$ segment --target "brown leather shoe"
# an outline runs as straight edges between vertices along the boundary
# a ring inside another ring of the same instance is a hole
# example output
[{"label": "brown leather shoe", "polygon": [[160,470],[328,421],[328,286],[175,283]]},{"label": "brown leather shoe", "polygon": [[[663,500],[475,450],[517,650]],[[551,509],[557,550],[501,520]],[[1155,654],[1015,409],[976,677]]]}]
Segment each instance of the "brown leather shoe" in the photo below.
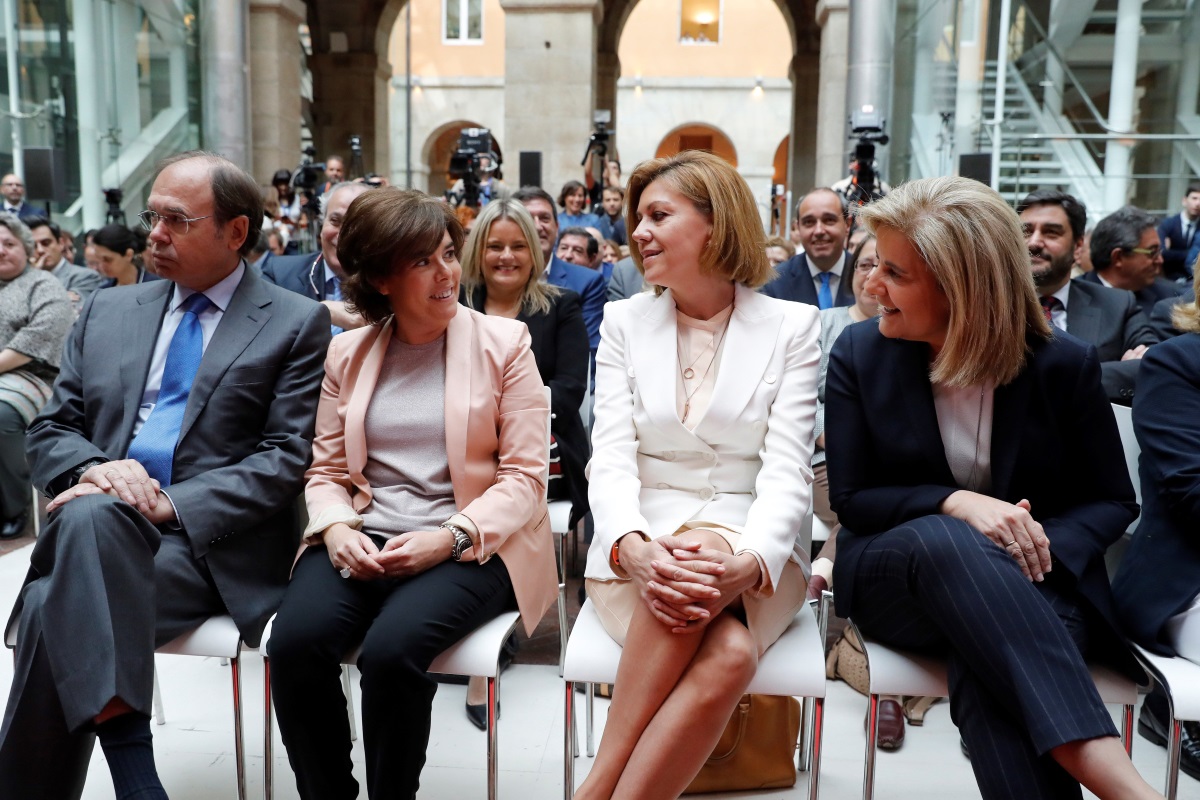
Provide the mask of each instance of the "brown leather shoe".
[{"label": "brown leather shoe", "polygon": [[881,699],[878,704],[877,711],[877,744],[880,749],[891,751],[897,750],[903,745],[905,734],[905,721],[902,708],[899,702],[893,699]]}]

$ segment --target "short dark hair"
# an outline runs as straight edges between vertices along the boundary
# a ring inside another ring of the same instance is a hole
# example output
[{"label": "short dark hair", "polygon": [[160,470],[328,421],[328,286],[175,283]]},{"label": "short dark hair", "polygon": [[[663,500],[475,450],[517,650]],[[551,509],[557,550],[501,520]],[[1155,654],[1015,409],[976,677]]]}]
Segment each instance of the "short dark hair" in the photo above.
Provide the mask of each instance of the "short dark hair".
[{"label": "short dark hair", "polygon": [[1157,219],[1143,209],[1133,206],[1125,206],[1101,220],[1092,231],[1090,243],[1090,254],[1094,269],[1098,272],[1102,272],[1111,266],[1111,254],[1114,249],[1129,250],[1138,247],[1144,231],[1157,226]]},{"label": "short dark hair", "polygon": [[1023,198],[1018,205],[1016,210],[1019,215],[1029,208],[1041,205],[1055,205],[1061,207],[1068,219],[1074,240],[1078,241],[1084,236],[1086,229],[1086,205],[1072,195],[1061,191],[1050,189],[1042,189],[1030,193]]},{"label": "short dark hair", "polygon": [[53,237],[57,239],[62,236],[62,231],[59,225],[48,219],[43,217],[35,217],[28,219],[26,223],[31,232],[38,227],[48,227]]},{"label": "short dark hair", "polygon": [[625,196],[625,191],[623,187],[617,186],[604,186],[601,192],[612,192],[617,193],[623,200]]},{"label": "short dark hair", "polygon": [[262,229],[257,239],[248,256],[260,256],[268,251],[270,248],[269,238],[270,234],[276,232],[272,229],[269,233],[267,229]]},{"label": "short dark hair", "polygon": [[843,219],[849,221],[850,217],[850,208],[848,200],[846,196],[840,192],[828,187],[814,187],[804,194],[797,200],[794,214],[794,218],[798,220],[799,216],[800,207],[805,200],[810,196],[817,193],[829,193],[836,197],[839,201],[841,208]]},{"label": "short dark hair", "polygon": [[94,245],[101,246],[113,252],[123,256],[127,251],[139,252],[138,243],[132,231],[123,225],[112,223],[99,229],[94,233],[92,241]]},{"label": "short dark hair", "polygon": [[1200,182],[1190,182],[1187,187],[1184,195],[1185,197],[1193,193],[1200,193]]},{"label": "short dark hair", "polygon": [[380,324],[393,313],[386,296],[379,292],[375,284],[414,261],[434,253],[440,245],[445,234],[449,233],[456,250],[461,250],[465,236],[464,230],[449,205],[420,191],[385,186],[362,193],[348,207],[339,235],[337,255],[346,277],[340,286],[351,309],[360,313],[368,324]]},{"label": "short dark hair", "polygon": [[586,199],[587,192],[586,187],[580,181],[574,180],[570,180],[565,183],[562,188],[558,200],[558,205],[565,209],[566,206],[565,201],[568,196],[572,195],[578,191],[582,191]]},{"label": "short dark hair", "polygon": [[511,195],[512,198],[524,205],[533,200],[541,200],[547,203],[550,208],[552,213],[555,212],[557,207],[554,199],[549,193],[540,187],[536,186],[523,186]]},{"label": "short dark hair", "polygon": [[221,226],[240,216],[246,216],[249,224],[247,234],[238,251],[241,256],[248,255],[254,245],[257,233],[261,231],[264,214],[261,188],[253,177],[225,157],[208,151],[194,150],[167,157],[159,163],[156,174],[177,163],[192,159],[201,159],[209,163],[211,188],[213,195],[214,221]]},{"label": "short dark hair", "polygon": [[599,244],[596,238],[585,228],[577,226],[571,226],[560,232],[559,239],[560,243],[565,236],[571,236],[584,237],[587,243],[586,247],[589,258],[594,258],[599,251]]}]

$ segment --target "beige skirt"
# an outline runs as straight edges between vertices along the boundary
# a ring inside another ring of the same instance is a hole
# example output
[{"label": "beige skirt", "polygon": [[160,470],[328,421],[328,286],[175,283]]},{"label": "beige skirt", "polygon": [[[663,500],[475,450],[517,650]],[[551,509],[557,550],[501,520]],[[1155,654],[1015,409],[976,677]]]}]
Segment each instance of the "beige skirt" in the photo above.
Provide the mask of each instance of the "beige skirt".
[{"label": "beige skirt", "polygon": [[[782,635],[806,600],[807,586],[802,568],[796,562],[788,560],[783,570],[774,592],[768,597],[760,597],[746,592],[742,597],[744,619],[761,655]],[[601,580],[590,578],[585,581],[586,591],[606,632],[620,645],[624,646],[629,625],[638,603],[642,602],[636,587],[631,579]],[[732,551],[736,552],[741,533],[722,526],[707,524],[686,524],[676,533],[700,527],[718,534],[728,542]]]}]

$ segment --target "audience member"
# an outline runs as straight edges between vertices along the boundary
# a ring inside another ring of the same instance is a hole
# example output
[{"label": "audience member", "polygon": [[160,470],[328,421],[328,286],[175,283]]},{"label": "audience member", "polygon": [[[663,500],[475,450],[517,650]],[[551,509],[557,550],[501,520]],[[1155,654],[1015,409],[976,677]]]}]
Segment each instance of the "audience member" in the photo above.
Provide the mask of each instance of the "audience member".
[{"label": "audience member", "polygon": [[602,193],[602,213],[598,214],[599,222],[598,226],[603,239],[616,241],[619,247],[628,244],[627,230],[624,215],[624,189],[619,186],[605,186]]},{"label": "audience member", "polygon": [[600,218],[595,214],[584,211],[587,200],[585,187],[581,182],[572,180],[565,183],[558,198],[558,203],[563,209],[557,216],[558,228],[563,229],[571,227],[585,227],[589,226],[600,227]]},{"label": "audience member", "polygon": [[[16,538],[24,533],[30,510],[30,472],[25,453],[26,428],[49,398],[58,369],[63,342],[76,316],[62,283],[29,263],[35,252],[35,241],[29,229],[13,214],[0,211],[0,539]],[[45,233],[47,224],[43,222],[38,230]],[[57,245],[57,237],[49,236],[50,241]]]},{"label": "audience member", "polygon": [[1194,182],[1188,185],[1182,200],[1182,209],[1180,213],[1168,216],[1159,224],[1157,230],[1162,248],[1164,276],[1170,280],[1190,283],[1194,260],[1187,260],[1200,223],[1200,183]]},{"label": "audience member", "polygon": [[554,200],[542,188],[532,187],[522,187],[512,197],[522,204],[534,219],[544,260],[547,264],[544,276],[549,283],[574,291],[580,296],[584,320],[588,331],[591,355],[594,359],[600,340],[600,324],[603,317],[606,292],[603,276],[592,270],[569,263],[552,255],[558,236],[558,225],[554,210]]},{"label": "audience member", "polygon": [[898,648],[948,652],[951,707],[984,799],[1079,797],[1079,782],[1101,797],[1159,798],[1134,770],[1092,680],[1081,653],[1109,662],[1132,677],[1142,675],[1119,635],[1102,555],[1137,513],[1116,424],[1100,383],[1100,370],[1089,348],[1071,337],[1056,337],[1038,302],[1019,219],[998,193],[975,181],[952,177],[911,181],[858,211],[861,220],[878,238],[879,264],[865,288],[880,301],[881,318],[847,328],[834,345],[829,361],[826,423],[831,504],[841,523],[834,573],[838,614],[851,617],[864,634]]},{"label": "audience member", "polygon": [[822,309],[837,306],[848,306],[855,302],[850,281],[841,280],[848,260],[848,254],[844,249],[848,228],[848,207],[843,196],[829,188],[817,188],[802,197],[797,209],[797,218],[800,243],[804,251],[785,261],[777,270],[778,275],[762,289],[763,293],[772,297],[816,305]]},{"label": "audience member", "polygon": [[[598,228],[589,226],[583,229],[597,242],[597,248],[588,266],[594,270],[601,270],[603,263],[603,244],[605,240]],[[611,272],[610,269],[605,275],[605,281]]]},{"label": "audience member", "polygon": [[454,208],[454,213],[463,229],[465,234],[468,235],[472,229],[478,214],[478,208],[465,205],[459,205]]},{"label": "audience member", "polygon": [[1174,327],[1174,312],[1177,307],[1195,303],[1196,297],[1194,288],[1188,288],[1184,293],[1177,297],[1166,298],[1155,303],[1150,314],[1149,324],[1160,341],[1165,341],[1182,333]]},{"label": "audience member", "polygon": [[92,239],[100,275],[106,279],[101,283],[99,288],[107,288],[115,286],[125,286],[158,280],[158,276],[146,270],[137,257],[139,243],[131,230],[122,225],[114,223],[105,226],[96,231]]},{"label": "audience member", "polygon": [[1130,405],[1134,395],[1140,360],[1147,347],[1159,341],[1131,293],[1110,288],[1080,279],[1071,279],[1072,266],[1083,246],[1086,209],[1074,196],[1055,190],[1039,190],[1026,196],[1017,207],[1024,233],[1034,282],[1044,314],[1053,326],[1095,346],[1101,369],[1102,384],[1111,402]]},{"label": "audience member", "polygon": [[30,230],[34,243],[34,255],[33,266],[48,272],[56,278],[67,292],[76,313],[81,308],[84,300],[100,287],[103,279],[97,272],[70,263],[64,252],[62,231],[57,224],[41,218],[36,218],[31,221]]},{"label": "audience member", "polygon": [[1131,206],[1126,206],[1104,218],[1093,230],[1090,245],[1090,253],[1094,271],[1081,276],[1083,280],[1133,292],[1140,310],[1148,317],[1155,303],[1167,298],[1176,297],[1183,292],[1180,287],[1160,277],[1162,262],[1162,253],[1154,217],[1141,209]]},{"label": "audience member", "polygon": [[304,533],[308,548],[299,558],[268,643],[276,714],[302,799],[357,797],[340,660],[359,641],[367,788],[370,798],[415,798],[429,737],[431,708],[437,684],[426,671],[434,658],[464,635],[515,604],[529,635],[556,597],[556,571],[545,502],[547,408],[527,329],[518,322],[475,312],[458,305],[462,230],[448,205],[419,192],[382,187],[356,198],[347,210],[338,247],[347,299],[368,324],[336,338],[329,350],[305,498],[311,519]]},{"label": "audience member", "polygon": [[331,155],[326,157],[324,170],[326,177],[326,181],[318,189],[317,195],[324,195],[341,183],[347,181],[344,161],[342,157],[338,155]]},{"label": "audience member", "polygon": [[613,267],[606,290],[606,297],[608,301],[626,299],[649,289],[644,280],[643,273],[636,263],[633,257],[626,257],[617,262]]},{"label": "audience member", "polygon": [[261,231],[258,236],[252,248],[246,255],[246,260],[249,265],[258,269],[260,274],[266,260],[272,255],[271,250],[270,237],[265,231]]},{"label": "audience member", "polygon": [[621,245],[613,239],[606,239],[602,244],[602,263],[606,265],[614,265],[622,259],[621,250]]},{"label": "audience member", "polygon": [[294,224],[298,222],[303,205],[303,199],[295,190],[291,183],[292,175],[288,169],[280,169],[273,174],[272,183],[277,195],[279,207],[279,218]]},{"label": "audience member", "polygon": [[[1200,310],[1193,299],[1176,307],[1174,326],[1181,335],[1151,349],[1144,359],[1132,416],[1141,453],[1139,464],[1142,492],[1142,514],[1113,584],[1124,629],[1135,642],[1158,654],[1183,657],[1200,665],[1200,553],[1195,544],[1195,532],[1200,519],[1200,468]],[[1166,744],[1170,727],[1168,698],[1158,685],[1143,701],[1138,724],[1140,734],[1159,746]],[[1184,722],[1182,734],[1180,766],[1188,774],[1200,780],[1200,723]]]},{"label": "audience member", "polygon": [[786,238],[779,236],[772,236],[767,239],[766,246],[766,253],[768,261],[772,268],[777,268],[789,259],[795,256],[796,252],[795,246]]},{"label": "audience member", "polygon": [[591,269],[593,260],[599,253],[599,241],[583,227],[568,227],[561,232],[556,249],[556,257],[564,262]]},{"label": "audience member", "polygon": [[25,202],[25,186],[22,179],[15,174],[10,173],[5,175],[0,180],[0,194],[4,199],[2,212],[17,215],[22,222],[26,224],[36,218],[46,218],[47,211],[40,210]]},{"label": "audience member", "polygon": [[816,402],[819,324],[815,309],[773,300],[754,291],[770,273],[757,206],[746,182],[724,159],[701,151],[686,151],[676,156],[641,163],[630,178],[628,215],[638,264],[658,291],[608,306],[602,337],[589,491],[597,531],[588,553],[586,588],[608,634],[623,646],[608,723],[593,767],[575,796],[579,800],[619,796],[675,798],[683,792],[710,755],[756,669],[759,657],[787,627],[805,599],[807,557],[796,534],[810,506],[812,434]]},{"label": "audience member", "polygon": [[312,254],[274,258],[268,260],[262,275],[267,281],[320,302],[329,309],[332,321],[331,332],[335,334],[354,328],[361,327],[364,323],[360,315],[349,309],[343,300],[341,287],[344,275],[337,252],[340,231],[347,209],[353,200],[371,188],[366,183],[342,182],[321,196],[322,222],[320,233],[320,251]]},{"label": "audience member", "polygon": [[283,233],[280,229],[273,228],[266,232],[268,249],[273,256],[283,256],[287,255],[287,242]]},{"label": "audience member", "polygon": [[59,798],[80,796],[93,743],[100,739],[118,798],[165,798],[153,761],[150,727],[154,661],[152,650],[215,615],[231,615],[246,643],[254,647],[283,593],[298,537],[294,504],[309,458],[324,353],[329,343],[328,314],[317,305],[264,283],[242,260],[262,216],[260,193],[253,178],[218,155],[189,152],[164,161],[148,198],[151,241],[164,282],[94,293],[68,338],[53,396],[28,430],[28,447],[35,484],[52,497],[52,516],[32,552],[30,570],[9,624],[19,622],[15,674],[0,739],[0,785],[12,797]]}]

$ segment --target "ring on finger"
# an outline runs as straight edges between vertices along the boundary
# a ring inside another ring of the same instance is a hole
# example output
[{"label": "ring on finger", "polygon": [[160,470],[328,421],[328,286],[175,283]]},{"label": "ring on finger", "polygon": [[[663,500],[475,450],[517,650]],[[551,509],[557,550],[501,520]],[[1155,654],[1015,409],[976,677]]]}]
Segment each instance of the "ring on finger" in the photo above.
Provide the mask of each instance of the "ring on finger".
[{"label": "ring on finger", "polygon": [[350,578],[351,574],[351,570],[347,567],[343,567],[339,572],[339,575],[344,579]]},{"label": "ring on finger", "polygon": [[1007,548],[1017,544],[1018,543],[1014,540],[1003,544],[1003,547]]}]

